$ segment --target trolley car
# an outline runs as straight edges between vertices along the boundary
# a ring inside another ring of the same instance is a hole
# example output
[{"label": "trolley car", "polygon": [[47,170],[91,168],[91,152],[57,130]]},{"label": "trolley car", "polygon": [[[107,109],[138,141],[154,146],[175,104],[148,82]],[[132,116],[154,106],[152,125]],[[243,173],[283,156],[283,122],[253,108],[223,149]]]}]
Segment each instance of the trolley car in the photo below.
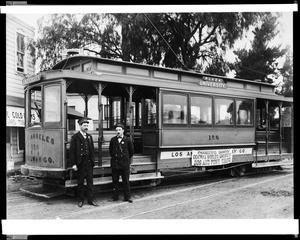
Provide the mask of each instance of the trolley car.
[{"label": "trolley car", "polygon": [[94,185],[111,183],[110,170],[110,159],[108,151],[109,140],[115,135],[114,126],[117,122],[122,122],[126,127],[126,133],[134,142],[135,151],[130,181],[151,181],[153,185],[157,184],[172,171],[228,171],[232,175],[239,175],[250,169],[282,166],[293,163],[293,98],[287,98],[275,94],[275,86],[268,83],[204,74],[198,72],[164,68],[77,54],[62,60],[50,70],[25,78],[23,82],[25,89],[25,111],[26,115],[25,128],[25,164],[21,166],[21,173],[56,183],[67,188],[76,186],[76,179],[70,165],[69,150],[71,138],[78,128],[76,119],[85,116],[92,119],[92,125],[88,132],[93,136],[95,150]]}]

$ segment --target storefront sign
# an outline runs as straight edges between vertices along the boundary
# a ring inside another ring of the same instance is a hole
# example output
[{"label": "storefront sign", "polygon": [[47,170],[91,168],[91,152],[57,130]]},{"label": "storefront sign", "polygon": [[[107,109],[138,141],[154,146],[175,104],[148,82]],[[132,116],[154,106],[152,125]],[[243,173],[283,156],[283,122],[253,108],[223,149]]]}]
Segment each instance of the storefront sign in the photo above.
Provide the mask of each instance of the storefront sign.
[{"label": "storefront sign", "polygon": [[[25,127],[25,113],[24,108],[7,106],[6,109],[6,126],[9,127]],[[40,121],[37,114],[35,110],[31,110],[31,122],[40,122]]]},{"label": "storefront sign", "polygon": [[24,108],[15,107],[7,106],[6,109],[6,126],[13,127],[24,127],[25,125],[25,117]]}]

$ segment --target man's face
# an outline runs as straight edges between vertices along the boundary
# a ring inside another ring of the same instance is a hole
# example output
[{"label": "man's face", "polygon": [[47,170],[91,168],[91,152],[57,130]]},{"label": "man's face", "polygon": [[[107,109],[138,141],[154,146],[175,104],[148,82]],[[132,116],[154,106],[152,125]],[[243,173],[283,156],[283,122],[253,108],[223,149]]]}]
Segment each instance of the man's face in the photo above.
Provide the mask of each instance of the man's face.
[{"label": "man's face", "polygon": [[117,136],[123,136],[124,133],[124,129],[120,127],[116,127]]},{"label": "man's face", "polygon": [[80,128],[81,128],[81,131],[86,133],[88,130],[88,123],[83,123]]}]

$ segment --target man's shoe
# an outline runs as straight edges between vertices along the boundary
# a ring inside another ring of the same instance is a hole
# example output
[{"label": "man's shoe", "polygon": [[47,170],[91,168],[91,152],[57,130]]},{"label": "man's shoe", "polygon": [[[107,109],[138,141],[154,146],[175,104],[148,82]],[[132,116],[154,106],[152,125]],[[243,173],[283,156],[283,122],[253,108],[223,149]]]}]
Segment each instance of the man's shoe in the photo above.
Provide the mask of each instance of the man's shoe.
[{"label": "man's shoe", "polygon": [[89,205],[98,206],[98,204],[94,201],[89,201],[88,203]]},{"label": "man's shoe", "polygon": [[83,202],[81,201],[78,202],[78,207],[82,207],[83,206]]},{"label": "man's shoe", "polygon": [[123,200],[126,201],[130,203],[134,202],[133,201],[132,199],[127,199]]}]

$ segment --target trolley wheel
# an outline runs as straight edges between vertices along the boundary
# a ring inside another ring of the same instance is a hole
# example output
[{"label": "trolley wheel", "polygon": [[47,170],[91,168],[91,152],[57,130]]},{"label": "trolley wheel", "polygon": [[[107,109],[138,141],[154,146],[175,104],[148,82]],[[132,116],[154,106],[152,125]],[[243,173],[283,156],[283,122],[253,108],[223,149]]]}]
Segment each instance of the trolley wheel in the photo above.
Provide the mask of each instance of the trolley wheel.
[{"label": "trolley wheel", "polygon": [[155,186],[159,185],[161,183],[161,179],[153,179],[155,180],[151,180],[150,185],[154,187]]},{"label": "trolley wheel", "polygon": [[237,177],[245,175],[245,174],[247,171],[247,167],[245,166],[236,166],[238,167],[234,167],[230,169],[229,170],[229,176],[233,177]]}]

